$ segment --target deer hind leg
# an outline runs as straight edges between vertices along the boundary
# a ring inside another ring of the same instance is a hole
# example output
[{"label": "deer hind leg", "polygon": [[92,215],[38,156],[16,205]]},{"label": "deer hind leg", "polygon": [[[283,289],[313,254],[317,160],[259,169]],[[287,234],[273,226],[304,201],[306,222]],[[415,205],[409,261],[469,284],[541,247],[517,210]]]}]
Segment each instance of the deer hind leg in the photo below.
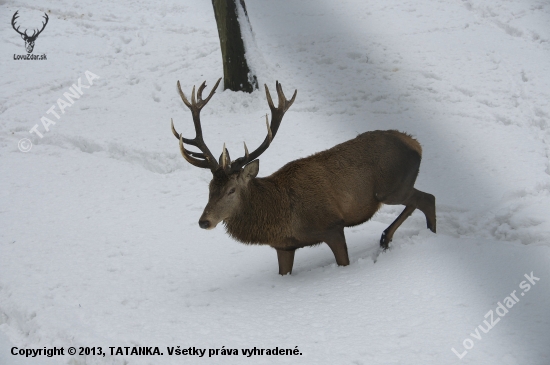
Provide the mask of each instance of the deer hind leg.
[{"label": "deer hind leg", "polygon": [[406,206],[403,211],[396,219],[387,229],[383,231],[380,241],[380,245],[385,251],[389,246],[389,244],[392,240],[394,234],[397,229],[413,212],[417,207],[411,204]]},{"label": "deer hind leg", "polygon": [[277,253],[279,268],[279,274],[282,275],[291,274],[293,266],[294,258],[295,254],[295,250],[284,250],[276,249]]},{"label": "deer hind leg", "polygon": [[414,189],[417,196],[417,208],[423,212],[426,218],[427,226],[432,232],[436,233],[436,217],[435,196],[430,194]]},{"label": "deer hind leg", "polygon": [[412,193],[402,204],[406,206],[402,213],[395,220],[383,233],[380,240],[380,245],[384,250],[388,248],[389,243],[391,242],[394,234],[397,229],[418,207],[426,216],[427,226],[432,232],[436,233],[435,197],[432,195],[413,188]]}]

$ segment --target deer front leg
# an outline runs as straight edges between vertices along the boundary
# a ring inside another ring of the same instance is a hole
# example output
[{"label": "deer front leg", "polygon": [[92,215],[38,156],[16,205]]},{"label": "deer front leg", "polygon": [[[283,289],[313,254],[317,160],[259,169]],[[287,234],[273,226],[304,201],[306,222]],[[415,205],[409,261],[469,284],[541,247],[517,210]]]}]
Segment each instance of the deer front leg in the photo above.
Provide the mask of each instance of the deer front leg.
[{"label": "deer front leg", "polygon": [[331,249],[335,257],[336,261],[339,266],[345,266],[349,265],[349,259],[346,241],[345,240],[345,236],[342,228],[337,228],[326,236],[324,240]]},{"label": "deer front leg", "polygon": [[295,254],[295,250],[284,250],[276,249],[277,253],[279,268],[279,274],[282,275],[291,274]]}]

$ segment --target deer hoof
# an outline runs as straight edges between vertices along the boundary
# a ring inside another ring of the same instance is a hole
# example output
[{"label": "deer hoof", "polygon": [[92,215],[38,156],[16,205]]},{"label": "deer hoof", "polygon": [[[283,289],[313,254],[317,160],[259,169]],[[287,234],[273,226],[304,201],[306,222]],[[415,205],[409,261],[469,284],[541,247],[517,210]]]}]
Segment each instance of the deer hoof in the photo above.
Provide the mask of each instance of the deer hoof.
[{"label": "deer hoof", "polygon": [[434,219],[433,225],[431,222],[427,221],[427,228],[433,232],[434,233],[436,233],[436,223]]},{"label": "deer hoof", "polygon": [[380,246],[384,251],[388,249],[389,247],[389,243],[393,240],[387,236],[386,233],[387,232],[383,232],[380,241]]}]

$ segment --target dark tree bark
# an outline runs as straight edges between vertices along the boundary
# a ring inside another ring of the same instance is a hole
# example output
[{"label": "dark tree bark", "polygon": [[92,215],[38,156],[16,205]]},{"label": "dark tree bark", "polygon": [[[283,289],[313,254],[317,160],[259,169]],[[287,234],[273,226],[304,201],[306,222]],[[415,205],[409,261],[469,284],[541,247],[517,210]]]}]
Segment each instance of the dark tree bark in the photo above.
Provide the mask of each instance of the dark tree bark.
[{"label": "dark tree bark", "polygon": [[233,91],[243,91],[251,93],[253,90],[258,88],[256,76],[252,74],[248,65],[245,55],[245,46],[242,38],[241,27],[237,14],[237,1],[242,7],[247,19],[240,19],[247,24],[242,24],[243,27],[250,27],[244,1],[245,0],[212,0],[213,7],[219,35],[223,62],[224,80],[224,89],[229,89]]}]

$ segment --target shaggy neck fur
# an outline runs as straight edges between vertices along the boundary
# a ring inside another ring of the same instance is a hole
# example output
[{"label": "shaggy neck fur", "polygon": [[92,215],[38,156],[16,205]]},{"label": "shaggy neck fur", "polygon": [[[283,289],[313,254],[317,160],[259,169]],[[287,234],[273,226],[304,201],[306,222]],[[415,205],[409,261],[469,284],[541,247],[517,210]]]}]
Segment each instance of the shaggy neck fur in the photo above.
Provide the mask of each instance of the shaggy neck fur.
[{"label": "shaggy neck fur", "polygon": [[290,198],[286,190],[274,181],[268,178],[257,178],[250,180],[248,187],[241,194],[241,204],[237,211],[229,218],[224,221],[228,234],[238,241],[249,244],[276,244],[291,236],[291,209]]}]

